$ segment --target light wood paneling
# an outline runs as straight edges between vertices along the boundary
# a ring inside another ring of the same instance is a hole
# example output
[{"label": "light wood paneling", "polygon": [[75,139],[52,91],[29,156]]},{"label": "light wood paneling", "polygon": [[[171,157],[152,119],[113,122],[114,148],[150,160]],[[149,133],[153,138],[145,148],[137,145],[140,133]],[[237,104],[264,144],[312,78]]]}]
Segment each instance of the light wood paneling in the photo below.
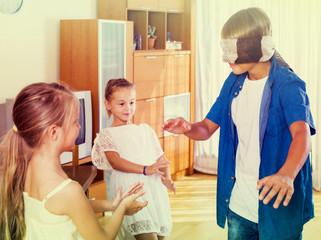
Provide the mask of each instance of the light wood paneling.
[{"label": "light wood paneling", "polygon": [[129,81],[133,83],[133,34],[134,36],[133,27],[134,23],[131,21],[127,21],[126,24],[126,79]]},{"label": "light wood paneling", "polygon": [[[183,42],[183,46],[184,46],[186,41],[188,41],[188,40],[184,38],[184,30],[185,32],[184,24],[183,19],[184,21],[184,14],[182,13],[167,13],[167,32],[170,32],[171,34],[171,41],[179,41]],[[183,47],[183,49],[189,49],[184,47]]]},{"label": "light wood paneling", "polygon": [[118,1],[112,0],[98,0],[97,3],[97,14],[99,19],[103,19],[120,20],[126,20],[126,13],[125,9],[127,8],[127,0],[116,0]]},{"label": "light wood paneling", "polygon": [[158,97],[163,96],[163,76],[164,56],[151,55],[147,56],[134,56],[134,83],[136,87],[137,99],[145,99]]},{"label": "light wood paneling", "polygon": [[142,49],[145,50],[147,49],[147,45],[148,25],[148,12],[146,11],[140,11],[132,10],[128,10],[127,13],[127,20],[129,21],[133,21],[134,23],[134,34],[140,34],[142,37]]},{"label": "light wood paneling", "polygon": [[156,27],[156,30],[154,35],[157,36],[154,48],[157,49],[165,49],[166,31],[165,25],[166,17],[166,13],[164,12],[149,12],[149,25]]},{"label": "light wood paneling", "polygon": [[90,90],[92,97],[93,125],[93,136],[95,136],[98,131],[98,53],[98,20],[61,20],[60,25],[60,80],[66,83],[75,90]]},{"label": "light wood paneling", "polygon": [[189,69],[190,63],[189,65],[190,55],[188,54],[176,54],[172,55],[169,55],[165,56],[164,62],[165,67],[164,90],[164,95],[171,95],[188,92],[190,91],[189,88],[190,81],[189,80]]},{"label": "light wood paneling", "polygon": [[164,101],[162,96],[161,98],[157,98],[144,100],[140,100],[136,101],[136,112],[134,116],[134,122],[135,124],[146,123],[152,127],[156,133],[158,137],[159,138],[163,137],[163,131],[161,131],[161,125],[163,124],[164,114]]},{"label": "light wood paneling", "polygon": [[132,9],[150,10],[158,10],[158,0],[127,0],[127,8]]},{"label": "light wood paneling", "polygon": [[164,150],[166,158],[170,161],[170,173],[173,174],[189,168],[189,140],[186,136],[182,135],[177,136],[173,135],[169,135],[171,136],[164,137]]},{"label": "light wood paneling", "polygon": [[184,10],[184,0],[159,0],[159,4],[158,7],[160,11],[177,12],[183,12]]}]

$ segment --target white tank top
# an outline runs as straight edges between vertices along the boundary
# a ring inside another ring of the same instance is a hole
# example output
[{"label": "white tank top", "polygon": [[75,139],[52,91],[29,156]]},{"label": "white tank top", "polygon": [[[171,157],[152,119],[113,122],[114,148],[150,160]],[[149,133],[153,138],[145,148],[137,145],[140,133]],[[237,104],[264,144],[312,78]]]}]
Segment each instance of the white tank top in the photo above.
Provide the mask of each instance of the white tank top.
[{"label": "white tank top", "polygon": [[24,200],[24,210],[26,227],[26,231],[25,240],[66,240],[83,239],[77,230],[70,217],[66,215],[56,215],[48,211],[45,207],[45,202],[68,185],[73,180],[67,179],[59,185],[53,190],[41,201],[38,200],[29,196],[27,192],[23,192]]}]

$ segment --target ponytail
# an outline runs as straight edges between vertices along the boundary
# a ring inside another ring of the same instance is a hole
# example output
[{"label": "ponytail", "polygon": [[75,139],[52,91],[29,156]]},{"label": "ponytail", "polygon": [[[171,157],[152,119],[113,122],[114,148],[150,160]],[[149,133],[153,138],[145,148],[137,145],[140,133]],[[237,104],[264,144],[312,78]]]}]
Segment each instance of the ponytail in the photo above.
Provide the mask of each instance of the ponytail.
[{"label": "ponytail", "polygon": [[0,240],[17,240],[23,239],[25,232],[24,211],[23,192],[27,166],[31,156],[29,148],[23,139],[19,135],[19,133],[11,129],[2,142],[0,148],[0,165],[0,188],[1,192],[0,197]]}]

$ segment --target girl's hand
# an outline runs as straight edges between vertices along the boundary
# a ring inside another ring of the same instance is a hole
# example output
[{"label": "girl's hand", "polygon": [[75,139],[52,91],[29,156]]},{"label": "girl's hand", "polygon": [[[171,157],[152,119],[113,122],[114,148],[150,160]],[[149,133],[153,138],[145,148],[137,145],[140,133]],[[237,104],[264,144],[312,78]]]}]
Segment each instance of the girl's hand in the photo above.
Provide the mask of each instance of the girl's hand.
[{"label": "girl's hand", "polygon": [[148,175],[157,174],[164,175],[164,172],[160,170],[163,168],[167,168],[168,167],[170,162],[166,159],[162,157],[160,157],[155,163],[149,166],[147,166],[145,170],[147,176]]},{"label": "girl's hand", "polygon": [[143,208],[147,206],[148,202],[149,201],[142,202],[135,200],[138,198],[144,195],[146,192],[145,190],[141,190],[141,191],[134,193],[129,196],[125,197],[122,201],[119,206],[124,206],[125,208],[125,215],[129,215],[129,216],[133,215],[139,211]]},{"label": "girl's hand", "polygon": [[161,177],[162,184],[163,183],[166,187],[166,188],[174,192],[175,195],[176,193],[176,188],[175,184],[172,180],[171,178],[167,178]]},{"label": "girl's hand", "polygon": [[191,130],[191,123],[187,122],[184,118],[180,117],[179,117],[175,119],[170,119],[163,123],[162,127],[161,127],[163,131],[165,130],[174,134],[183,134]]},{"label": "girl's hand", "polygon": [[113,205],[114,210],[115,210],[122,200],[127,197],[140,191],[143,189],[143,183],[138,182],[128,187],[122,194],[122,188],[123,187],[119,186],[115,197],[113,200],[112,207]]}]

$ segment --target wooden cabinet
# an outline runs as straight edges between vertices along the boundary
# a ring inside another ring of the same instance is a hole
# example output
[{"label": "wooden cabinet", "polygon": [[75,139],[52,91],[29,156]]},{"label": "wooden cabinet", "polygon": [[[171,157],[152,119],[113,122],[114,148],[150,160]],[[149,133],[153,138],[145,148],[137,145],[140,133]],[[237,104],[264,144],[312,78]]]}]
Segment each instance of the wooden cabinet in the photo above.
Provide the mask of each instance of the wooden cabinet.
[{"label": "wooden cabinet", "polygon": [[159,97],[161,98],[155,98],[139,100],[136,101],[136,112],[134,116],[134,122],[135,124],[146,123],[150,125],[155,131],[159,139],[163,137],[163,131],[161,131],[161,126],[163,122],[164,110],[164,102],[163,97]]},{"label": "wooden cabinet", "polygon": [[163,88],[164,84],[163,85],[164,71],[164,56],[156,54],[152,55],[134,55],[134,83],[136,87],[136,99],[145,99],[163,96],[164,94]]},{"label": "wooden cabinet", "polygon": [[184,12],[184,0],[159,0],[158,5],[158,10],[160,11],[177,12]]},{"label": "wooden cabinet", "polygon": [[166,49],[167,33],[170,32],[172,41],[178,41],[183,42],[183,50],[191,50],[191,36],[190,36],[192,24],[191,19],[191,6],[194,0],[116,0],[98,0],[98,18],[103,19],[107,19],[126,20],[134,22],[134,34],[140,34],[142,37],[142,50],[148,50],[148,25],[155,26],[156,28],[155,36],[157,36],[155,44],[155,49]]},{"label": "wooden cabinet", "polygon": [[175,135],[169,135],[171,136],[164,137],[164,149],[165,155],[170,162],[170,170],[171,174],[175,176],[174,174],[184,171],[185,171],[190,168],[189,159],[189,140],[186,136],[182,135],[177,136]]},{"label": "wooden cabinet", "polygon": [[166,132],[161,131],[161,126],[163,122],[169,118],[173,118],[181,116],[188,120],[190,119],[190,80],[189,76],[190,66],[190,51],[167,51],[161,50],[149,51],[134,51],[134,83],[136,87],[137,97],[136,108],[136,112],[134,116],[134,123],[138,124],[143,122],[149,124],[155,131],[159,139],[163,139],[164,144],[163,148],[166,156],[171,162],[171,174],[174,179],[180,174],[184,175],[188,173],[192,167],[192,162],[189,153],[190,149],[190,140],[183,136],[178,136],[170,135]]},{"label": "wooden cabinet", "polygon": [[[92,183],[90,186],[90,188],[88,190],[88,197],[89,199],[102,200],[106,200],[107,198],[107,183],[103,180],[101,181]],[[99,217],[103,216],[105,214],[103,213],[96,213],[96,216]]]},{"label": "wooden cabinet", "polygon": [[164,95],[170,95],[182,93],[191,91],[189,89],[190,80],[189,77],[190,55],[185,52],[181,52],[176,54],[172,54],[165,56],[164,67],[165,71],[164,76],[165,74],[164,83]]},{"label": "wooden cabinet", "polygon": [[127,8],[132,9],[149,10],[158,10],[158,6],[159,2],[158,0],[127,0]]}]

